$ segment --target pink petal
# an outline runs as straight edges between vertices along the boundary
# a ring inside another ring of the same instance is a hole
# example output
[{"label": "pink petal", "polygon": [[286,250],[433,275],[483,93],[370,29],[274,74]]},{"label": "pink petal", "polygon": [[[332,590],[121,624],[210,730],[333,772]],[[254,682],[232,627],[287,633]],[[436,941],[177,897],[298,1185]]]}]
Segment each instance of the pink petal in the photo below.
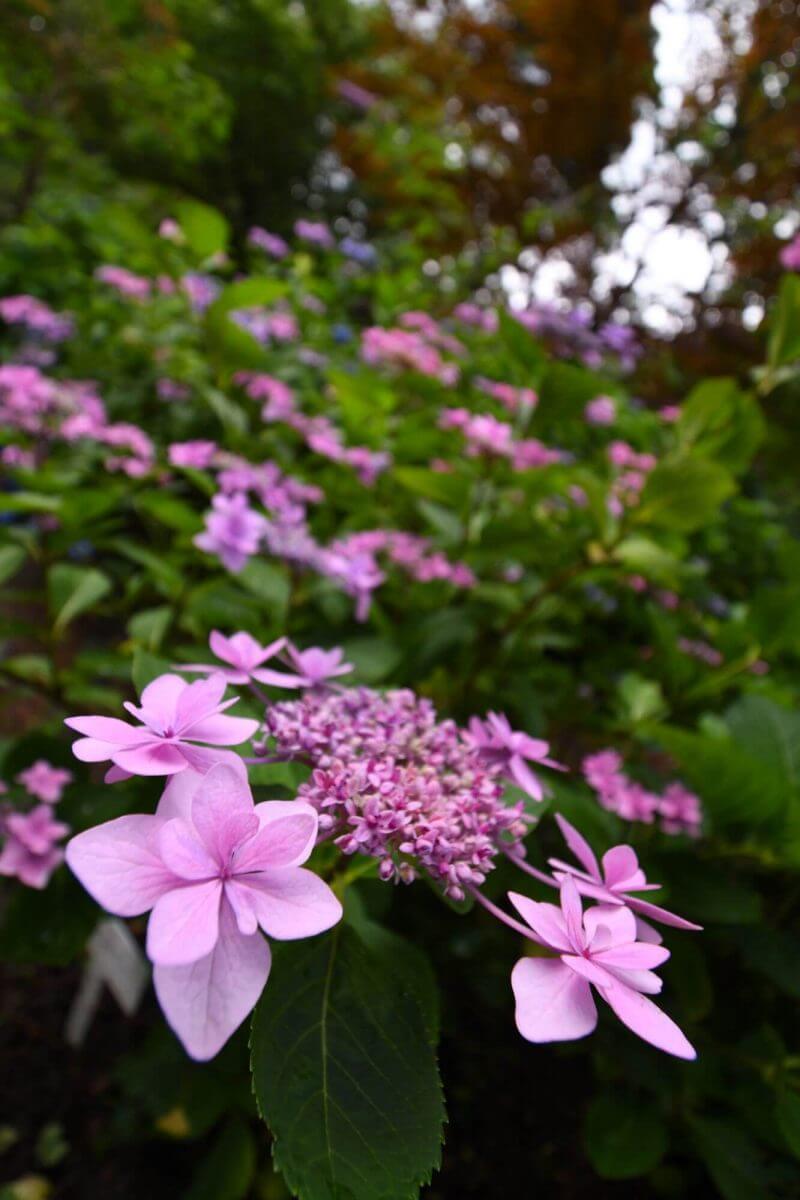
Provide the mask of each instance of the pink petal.
[{"label": "pink petal", "polygon": [[184,689],[177,701],[175,712],[175,719],[178,731],[185,732],[193,725],[206,717],[211,716],[219,706],[227,686],[223,676],[216,674],[205,679],[196,681],[189,685],[183,680]]},{"label": "pink petal", "polygon": [[194,795],[204,776],[193,768],[188,768],[184,771],[170,777],[159,801],[156,812],[159,817],[166,819],[178,817],[185,821],[191,822],[191,808]]},{"label": "pink petal", "polygon": [[613,986],[618,982],[616,978],[611,972],[600,966],[590,959],[580,954],[564,954],[561,961],[582,978],[600,988]]},{"label": "pink petal", "polygon": [[81,738],[72,744],[73,755],[80,761],[90,763],[107,761],[117,748],[114,744],[97,740],[92,738]]},{"label": "pink petal", "polygon": [[195,833],[193,826],[178,818],[166,821],[158,833],[158,846],[163,861],[172,872],[183,880],[192,881],[208,880],[219,876],[219,867]]},{"label": "pink petal", "polygon": [[222,883],[218,878],[209,881],[177,887],[163,895],[155,904],[147,928],[147,955],[155,963],[171,966],[195,962],[210,953],[218,938],[220,901],[222,896]]},{"label": "pink petal", "polygon": [[287,868],[264,871],[256,875],[239,876],[234,880],[237,887],[247,888],[261,927],[268,935],[279,940],[291,940],[317,934],[330,928],[340,920],[342,913],[341,904],[327,884],[311,871],[301,868]]},{"label": "pink petal", "polygon": [[229,639],[217,630],[210,632],[209,641],[209,645],[212,652],[215,656],[226,663],[238,665],[239,660],[234,651],[232,645],[233,639]]},{"label": "pink petal", "polygon": [[574,880],[569,876],[562,882],[560,891],[561,905],[567,931],[573,948],[579,952],[586,944],[587,938],[584,932],[582,902]]},{"label": "pink petal", "polygon": [[205,717],[182,729],[180,737],[216,745],[238,745],[252,738],[259,727],[259,722],[253,719],[234,717],[219,714]]},{"label": "pink petal", "polygon": [[244,934],[249,935],[255,933],[258,929],[257,903],[255,893],[250,889],[237,883],[236,878],[228,878],[224,884],[225,897],[234,915],[239,931]]},{"label": "pink petal", "polygon": [[598,861],[588,842],[583,837],[577,829],[560,814],[555,814],[556,821],[568,847],[578,860],[586,872],[595,880],[600,882],[601,876]]},{"label": "pink petal", "polygon": [[260,668],[252,672],[252,677],[256,680],[266,685],[284,688],[296,688],[304,685],[304,680],[299,676],[293,674],[275,671],[267,668]]},{"label": "pink petal", "polygon": [[157,835],[162,823],[159,817],[151,815],[132,815],[121,817],[78,834],[66,846],[66,860],[71,869],[86,889],[102,907],[118,916],[136,916],[147,911],[177,883],[175,876],[165,867],[158,852]]},{"label": "pink petal", "polygon": [[511,902],[529,926],[547,946],[560,951],[568,951],[572,949],[568,936],[561,908],[546,902],[539,902],[510,891],[508,895]]},{"label": "pink petal", "polygon": [[584,915],[584,927],[586,931],[587,940],[591,947],[592,953],[608,949],[613,946],[624,945],[636,942],[636,920],[632,913],[624,906],[603,904],[589,908]]},{"label": "pink petal", "polygon": [[588,1035],[596,1027],[597,1013],[589,985],[558,960],[535,958],[523,958],[517,962],[512,972],[511,979],[516,1003],[515,1018],[518,1030],[528,1041],[540,1043],[564,1040],[574,1040]]},{"label": "pink petal", "polygon": [[663,938],[658,930],[640,917],[636,916],[636,931],[637,941],[646,942],[657,945],[663,943]]},{"label": "pink petal", "polygon": [[112,765],[106,772],[104,776],[104,783],[113,784],[119,782],[124,781],[132,777],[130,773],[119,767]]},{"label": "pink petal", "polygon": [[271,958],[268,944],[259,932],[246,937],[240,933],[227,905],[223,904],[220,919],[220,936],[209,956],[189,965],[181,966],[155,965],[154,982],[157,995],[168,1022],[192,1058],[203,1061],[213,1057],[245,1019],[257,1002],[269,976]]},{"label": "pink petal", "polygon": [[665,947],[648,943],[633,942],[628,945],[619,945],[592,953],[593,960],[607,967],[618,967],[636,970],[641,969],[648,970],[662,965],[670,956],[670,952]]},{"label": "pink petal", "polygon": [[602,862],[605,882],[608,887],[614,889],[621,889],[625,887],[634,887],[646,884],[646,879],[639,867],[637,856],[631,846],[624,844],[610,848],[603,856]]},{"label": "pink petal", "polygon": [[148,736],[148,732],[119,719],[99,716],[69,717],[63,722],[70,728],[93,740],[122,746],[135,744],[139,743]]},{"label": "pink petal", "polygon": [[519,755],[513,754],[509,761],[510,774],[515,782],[535,801],[541,802],[544,794],[541,783],[533,772]]},{"label": "pink petal", "polygon": [[642,1039],[662,1050],[678,1057],[691,1060],[696,1059],[696,1052],[677,1025],[651,1001],[641,994],[619,985],[602,990],[603,997],[621,1021]]},{"label": "pink petal", "polygon": [[312,806],[302,801],[265,801],[255,806],[255,812],[260,824],[259,833],[241,848],[236,857],[235,868],[237,874],[250,871],[258,871],[269,868],[294,867],[306,861],[315,845],[318,827],[318,814]]},{"label": "pink petal", "polygon": [[150,718],[156,720],[166,727],[174,724],[179,697],[188,689],[186,680],[177,675],[167,673],[153,680],[143,689],[140,699],[140,711],[147,713]]},{"label": "pink petal", "polygon": [[686,930],[700,931],[704,927],[693,923],[654,904],[635,897],[626,897],[627,905],[636,913],[640,913],[669,926]]},{"label": "pink petal", "polygon": [[240,770],[227,763],[220,763],[211,769],[203,778],[194,795],[192,803],[192,822],[208,852],[220,866],[227,866],[233,852],[243,840],[254,835],[258,829],[258,819],[255,814],[249,785]]},{"label": "pink petal", "polygon": [[150,743],[140,746],[113,751],[113,761],[117,766],[134,775],[152,776],[173,774],[187,769],[187,762],[178,747],[154,738]]},{"label": "pink petal", "polygon": [[656,995],[662,991],[663,985],[661,978],[652,971],[647,969],[627,969],[616,967],[608,967],[609,972],[617,982],[637,992],[641,992],[650,995]]}]

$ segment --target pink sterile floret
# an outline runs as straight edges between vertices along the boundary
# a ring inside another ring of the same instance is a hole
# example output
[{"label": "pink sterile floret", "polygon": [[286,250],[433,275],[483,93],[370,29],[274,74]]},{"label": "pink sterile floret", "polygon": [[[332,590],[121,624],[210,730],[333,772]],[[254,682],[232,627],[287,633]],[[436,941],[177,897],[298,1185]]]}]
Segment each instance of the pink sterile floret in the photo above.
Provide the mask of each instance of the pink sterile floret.
[{"label": "pink sterile floret", "polygon": [[258,928],[277,940],[299,939],[327,930],[341,918],[341,905],[326,883],[301,865],[309,857],[317,836],[317,813],[303,802],[269,801],[254,805],[243,764],[230,755],[231,762],[218,763],[204,777],[191,770],[169,782],[155,814],[126,815],[78,835],[67,845],[67,863],[98,903],[117,916],[132,917],[152,910],[147,932],[147,954],[153,962],[156,993],[168,1021],[192,1058],[203,1060],[214,1056],[256,1004],[270,972],[271,953]]}]

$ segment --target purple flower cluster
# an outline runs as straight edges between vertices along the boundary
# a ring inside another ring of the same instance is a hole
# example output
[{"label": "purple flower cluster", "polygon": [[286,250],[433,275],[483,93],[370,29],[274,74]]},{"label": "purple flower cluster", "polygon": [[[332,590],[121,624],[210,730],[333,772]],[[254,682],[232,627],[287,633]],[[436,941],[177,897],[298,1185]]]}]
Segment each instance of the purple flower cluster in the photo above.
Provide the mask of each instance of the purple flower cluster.
[{"label": "purple flower cluster", "polygon": [[352,467],[364,486],[372,486],[379,475],[390,466],[392,459],[390,453],[371,450],[365,447],[345,447],[339,431],[327,417],[321,415],[310,417],[299,410],[292,389],[282,381],[270,375],[241,372],[236,377],[236,382],[242,385],[250,398],[264,400],[261,416],[266,423],[284,422],[301,435],[309,449],[313,452],[334,462]]},{"label": "purple flower cluster", "polygon": [[626,820],[651,824],[658,820],[661,830],[668,834],[683,834],[693,837],[699,836],[703,817],[700,799],[678,782],[671,783],[660,796],[627,777],[622,768],[622,758],[617,752],[608,749],[586,757],[581,765],[584,777],[595,792],[602,807]]},{"label": "purple flower cluster", "polygon": [[598,330],[592,329],[592,319],[589,314],[580,310],[563,311],[548,304],[539,304],[521,312],[513,314],[518,321],[533,334],[546,338],[557,355],[564,357],[576,357],[585,365],[598,368],[609,355],[617,357],[622,370],[631,370],[642,352],[632,328],[609,321]]},{"label": "purple flower cluster", "polygon": [[72,319],[68,316],[57,313],[41,300],[26,294],[22,294],[0,298],[0,316],[8,325],[20,325],[29,332],[46,341],[59,342],[68,339],[74,331]]},{"label": "purple flower cluster", "polygon": [[464,408],[444,408],[440,414],[439,423],[442,429],[459,429],[466,442],[466,452],[469,457],[489,455],[508,459],[514,469],[518,471],[548,466],[565,461],[564,453],[546,446],[537,438],[516,439],[511,425],[488,414],[475,414]]},{"label": "purple flower cluster", "polygon": [[309,692],[298,700],[275,704],[267,711],[266,724],[282,756],[303,758],[313,764],[312,776],[299,788],[298,797],[311,803],[320,815],[320,827],[334,835],[335,842],[345,854],[361,853],[380,859],[380,877],[411,882],[422,868],[454,899],[463,899],[467,888],[481,885],[499,853],[510,847],[519,851],[530,822],[521,803],[510,805],[503,803],[502,764],[487,762],[452,721],[438,721],[433,705],[407,689],[380,694],[364,687],[340,691]]}]

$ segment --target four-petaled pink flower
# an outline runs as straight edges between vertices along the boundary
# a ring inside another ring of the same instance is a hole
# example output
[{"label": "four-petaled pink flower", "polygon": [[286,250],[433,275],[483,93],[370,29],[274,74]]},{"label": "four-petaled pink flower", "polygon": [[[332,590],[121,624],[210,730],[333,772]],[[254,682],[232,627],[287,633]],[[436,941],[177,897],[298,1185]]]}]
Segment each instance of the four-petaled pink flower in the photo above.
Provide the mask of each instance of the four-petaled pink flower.
[{"label": "four-petaled pink flower", "polygon": [[21,784],[30,795],[48,804],[57,804],[61,798],[64,787],[72,781],[74,775],[68,769],[56,767],[41,758],[16,776],[16,781]]},{"label": "four-petaled pink flower", "polygon": [[337,647],[327,650],[314,646],[300,652],[291,642],[286,646],[285,656],[295,673],[294,678],[295,686],[305,688],[319,688],[332,679],[352,672],[353,666],[345,661],[342,649]]},{"label": "four-petaled pink flower", "polygon": [[264,647],[246,632],[237,632],[229,638],[215,630],[210,634],[209,641],[210,648],[217,658],[227,665],[222,667],[211,664],[192,664],[181,666],[180,670],[202,672],[210,675],[221,674],[229,684],[236,685],[246,684],[252,680],[269,685],[281,687],[297,687],[295,676],[263,668],[263,664],[283,650],[287,642],[286,637],[281,637]]},{"label": "four-petaled pink flower", "polygon": [[79,716],[66,719],[65,724],[84,736],[74,743],[73,752],[78,759],[85,762],[111,761],[117,769],[109,772],[108,781],[115,781],[128,775],[167,775],[185,771],[190,765],[202,770],[221,755],[195,743],[206,743],[215,746],[238,745],[250,739],[259,727],[256,720],[224,715],[225,710],[237,702],[237,697],[223,702],[226,680],[219,674],[191,684],[179,676],[166,673],[148,684],[142,692],[140,708],[126,701],[125,708],[141,723],[135,726],[119,719],[99,716]]},{"label": "four-petaled pink flower", "polygon": [[694,1059],[697,1055],[679,1027],[644,994],[657,994],[663,985],[653,969],[668,959],[670,953],[662,946],[636,940],[636,917],[626,906],[597,905],[584,913],[575,880],[568,876],[561,885],[561,906],[534,901],[512,892],[508,896],[532,931],[535,940],[558,954],[557,958],[526,957],[516,962],[511,978],[516,1004],[516,1025],[524,1038],[537,1043],[578,1039],[591,1033],[597,1025],[597,1012],[591,990],[593,986],[622,1022],[646,1042],[679,1058]]},{"label": "four-petaled pink flower", "polygon": [[26,813],[10,813],[3,820],[2,831],[5,835],[5,841],[0,854],[0,875],[14,877],[27,886],[42,890],[47,884],[52,873],[65,856],[63,850],[55,843],[70,831],[69,826],[54,819],[51,808],[46,804],[41,804]]},{"label": "four-petaled pink flower", "polygon": [[155,991],[168,1021],[191,1057],[201,1061],[213,1057],[254,1007],[267,980],[271,963],[270,949],[258,928],[277,940],[297,939],[324,932],[339,921],[343,909],[328,885],[313,872],[301,868],[317,841],[317,812],[303,801],[268,801],[254,805],[243,764],[231,754],[229,761],[216,764],[204,777],[191,770],[170,780],[155,814],[123,816],[78,835],[68,843],[67,864],[98,903],[117,916],[130,917],[152,910],[147,932],[147,954],[153,962]]},{"label": "four-petaled pink flower", "polygon": [[645,900],[634,893],[660,889],[660,884],[648,883],[632,847],[624,844],[613,847],[602,856],[602,868],[588,843],[574,826],[558,813],[554,815],[569,848],[581,864],[581,869],[555,858],[549,859],[556,880],[561,884],[568,876],[573,879],[580,894],[599,901],[603,904],[625,905],[635,913],[638,940],[660,943],[661,936],[641,915],[676,928],[699,931],[702,927]]},{"label": "four-petaled pink flower", "polygon": [[562,765],[549,758],[549,745],[545,740],[533,738],[523,732],[514,731],[504,714],[489,712],[485,720],[475,717],[470,719],[468,738],[486,761],[501,764],[509,777],[534,800],[541,801],[544,796],[544,788],[525,760],[529,760],[552,769],[566,770]]}]

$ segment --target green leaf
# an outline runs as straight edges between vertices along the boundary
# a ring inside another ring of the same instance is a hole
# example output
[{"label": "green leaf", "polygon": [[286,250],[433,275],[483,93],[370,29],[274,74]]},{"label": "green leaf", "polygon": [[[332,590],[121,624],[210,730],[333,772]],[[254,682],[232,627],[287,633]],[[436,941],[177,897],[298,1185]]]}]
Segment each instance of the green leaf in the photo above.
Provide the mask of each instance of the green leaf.
[{"label": "green leaf", "polygon": [[641,499],[641,504],[635,514],[637,522],[650,524],[689,533],[704,525],[717,514],[719,507],[735,490],[735,483],[729,472],[716,462],[697,456],[685,456],[660,463],[648,477]]},{"label": "green leaf", "polygon": [[681,572],[681,561],[672,553],[650,538],[640,535],[633,535],[622,540],[615,548],[613,554],[614,559],[623,565],[626,570],[642,575],[649,580],[671,587],[676,585],[679,580]]},{"label": "green leaf", "polygon": [[800,790],[800,713],[784,708],[765,697],[750,694],[741,698],[725,713],[725,719],[736,745],[783,776],[787,789]]},{"label": "green leaf", "polygon": [[172,620],[173,611],[170,605],[165,605],[143,610],[136,614],[128,621],[127,630],[131,638],[139,642],[149,651],[155,651],[159,648]]},{"label": "green leaf", "polygon": [[777,1124],[791,1151],[795,1157],[800,1158],[800,1094],[786,1090],[779,1094],[776,1104],[776,1112]]},{"label": "green leaf", "polygon": [[72,620],[95,605],[111,591],[111,581],[104,573],[94,568],[77,566],[66,564],[55,564],[48,572],[48,591],[50,610],[54,620],[54,629],[57,633],[63,631]]},{"label": "green leaf", "polygon": [[278,626],[282,626],[286,618],[290,597],[290,586],[287,568],[253,557],[238,575],[237,579],[249,593],[258,598],[264,605],[264,619],[272,622]]},{"label": "green leaf", "polygon": [[207,258],[226,249],[229,232],[228,222],[224,216],[214,208],[197,200],[184,200],[176,204],[176,216],[190,249],[202,259]]},{"label": "green leaf", "polygon": [[667,1136],[663,1121],[650,1107],[624,1096],[602,1095],[592,1101],[587,1111],[584,1132],[586,1150],[594,1168],[602,1178],[611,1179],[633,1178],[651,1171],[659,1163],[667,1148]]},{"label": "green leaf", "polygon": [[768,1179],[759,1150],[740,1125],[718,1119],[694,1117],[690,1123],[697,1150],[721,1196],[726,1200],[768,1200],[772,1193],[768,1189]]},{"label": "green leaf", "polygon": [[694,388],[682,406],[676,433],[684,449],[692,448],[722,464],[734,473],[740,473],[748,466],[765,433],[765,423],[758,403],[751,393],[742,391],[732,378],[706,379]]},{"label": "green leaf", "polygon": [[770,330],[767,349],[768,366],[774,368],[791,363],[800,357],[800,275],[788,274],[782,278],[776,305],[770,320]]},{"label": "green leaf", "polygon": [[0,584],[14,576],[22,565],[25,560],[26,556],[25,550],[20,546],[14,545],[7,545],[0,548]]},{"label": "green leaf", "polygon": [[359,681],[372,685],[381,682],[395,670],[402,660],[402,652],[399,646],[390,640],[376,636],[355,638],[346,641],[343,646],[345,660],[352,663]]},{"label": "green leaf", "polygon": [[254,1016],[251,1043],[251,1061],[256,1099],[274,1138],[273,1156],[292,1193],[302,1200],[411,1200],[439,1163],[444,1110],[434,1050],[428,1036],[422,1012],[412,989],[403,987],[384,952],[366,945],[352,928],[341,925],[320,939],[277,945],[272,977]]},{"label": "green leaf", "polygon": [[145,491],[136,497],[136,506],[149,514],[163,525],[186,534],[195,534],[202,526],[202,519],[200,513],[186,502],[165,491]]},{"label": "green leaf", "polygon": [[253,1136],[247,1124],[239,1118],[233,1118],[224,1127],[215,1140],[211,1150],[198,1164],[192,1184],[183,1195],[183,1200],[243,1200],[249,1193],[255,1170],[256,1156]]},{"label": "green leaf", "polygon": [[137,693],[140,697],[145,687],[153,680],[163,674],[168,673],[172,670],[170,662],[154,655],[141,648],[137,648],[134,653],[132,669],[132,679]]},{"label": "green leaf", "polygon": [[660,684],[656,681],[649,680],[633,671],[624,675],[618,684],[617,691],[621,718],[628,724],[637,724],[644,721],[656,719],[665,712],[665,703]]},{"label": "green leaf", "polygon": [[734,826],[757,827],[785,813],[790,799],[781,770],[752,756],[734,740],[706,736],[662,724],[651,731],[653,739],[673,756],[680,765],[682,777],[700,796],[716,830],[727,829]]},{"label": "green leaf", "polygon": [[394,469],[394,478],[404,487],[414,494],[452,506],[458,506],[465,500],[467,492],[467,481],[455,474],[437,472],[427,468],[412,466],[399,466]]}]

